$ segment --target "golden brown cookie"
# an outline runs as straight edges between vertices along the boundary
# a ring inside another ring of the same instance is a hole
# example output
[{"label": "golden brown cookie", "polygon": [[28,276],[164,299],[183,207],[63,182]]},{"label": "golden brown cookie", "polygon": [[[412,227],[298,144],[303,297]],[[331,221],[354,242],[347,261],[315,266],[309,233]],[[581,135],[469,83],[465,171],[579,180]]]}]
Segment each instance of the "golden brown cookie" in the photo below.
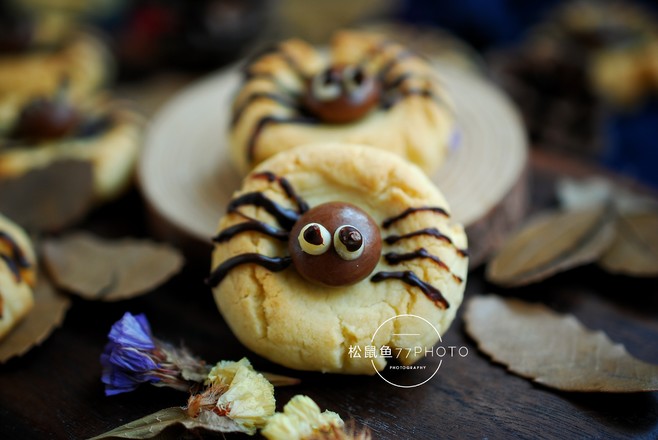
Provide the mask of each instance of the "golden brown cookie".
[{"label": "golden brown cookie", "polygon": [[342,31],[335,34],[328,51],[319,50],[300,40],[287,40],[257,58],[245,68],[245,80],[233,104],[230,136],[232,156],[239,169],[245,171],[278,152],[312,142],[336,141],[371,145],[397,154],[420,166],[426,173],[435,170],[444,160],[453,128],[453,116],[450,103],[432,67],[427,61],[403,46],[370,32]]},{"label": "golden brown cookie", "polygon": [[29,239],[23,230],[4,216],[0,215],[0,340],[33,308],[33,299],[32,288],[36,281],[35,255]]},{"label": "golden brown cookie", "polygon": [[[418,167],[400,159],[397,155],[366,146],[338,143],[325,143],[302,146],[276,155],[261,164],[245,178],[242,188],[234,196],[220,222],[208,280],[222,315],[235,334],[248,348],[275,362],[295,369],[356,374],[375,374],[371,359],[350,357],[350,346],[366,347],[381,323],[400,314],[415,314],[429,321],[442,333],[449,327],[462,300],[467,270],[467,241],[462,226],[452,221],[447,203],[439,191]],[[384,325],[373,342],[374,346],[408,347],[409,340],[402,342],[393,333],[416,333],[413,323],[400,325]],[[424,331],[411,343],[431,347],[438,339],[437,334]],[[424,354],[411,353],[400,361],[407,364],[417,361]],[[386,360],[380,357],[373,361],[378,370],[385,368]]]}]

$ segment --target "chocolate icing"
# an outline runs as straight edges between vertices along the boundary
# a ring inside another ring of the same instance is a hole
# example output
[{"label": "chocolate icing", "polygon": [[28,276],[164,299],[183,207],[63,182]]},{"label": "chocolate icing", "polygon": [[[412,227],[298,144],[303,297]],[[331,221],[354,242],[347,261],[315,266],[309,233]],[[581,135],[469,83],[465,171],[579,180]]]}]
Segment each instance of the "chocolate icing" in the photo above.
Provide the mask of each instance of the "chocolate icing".
[{"label": "chocolate icing", "polygon": [[447,236],[442,233],[436,228],[426,228],[401,235],[391,235],[383,239],[388,244],[393,244],[401,240],[423,235],[432,236],[438,239],[446,242],[450,244],[453,244],[452,240]]},{"label": "chocolate icing", "polygon": [[219,284],[232,269],[238,266],[246,264],[254,264],[259,265],[273,272],[281,271],[285,269],[290,265],[292,261],[290,257],[269,257],[255,253],[245,253],[230,258],[226,260],[212,271],[210,275],[205,281],[208,286],[215,287]]},{"label": "chocolate icing", "polygon": [[[380,259],[381,243],[379,228],[369,215],[359,208],[351,204],[340,202],[329,202],[315,207],[301,216],[290,232],[289,251],[295,267],[302,277],[310,281],[329,286],[340,286],[353,284],[367,277],[372,271]],[[302,228],[309,223],[318,223],[324,226],[332,236],[339,227],[345,225],[352,225],[360,232],[365,243],[363,254],[354,260],[345,260],[338,255],[334,246],[322,255],[309,255],[303,251],[297,238]]]},{"label": "chocolate icing", "polygon": [[412,252],[406,253],[398,253],[390,252],[383,255],[388,264],[395,265],[405,261],[416,259],[428,259],[434,262],[443,269],[451,273],[454,280],[459,283],[463,282],[462,278],[452,273],[450,269],[445,262],[442,261],[439,257],[429,253],[425,248],[420,248]]},{"label": "chocolate icing", "polygon": [[247,147],[247,157],[249,162],[253,162],[254,157],[254,153],[257,143],[258,138],[266,125],[271,124],[293,123],[302,124],[316,124],[319,122],[316,118],[312,118],[304,116],[291,117],[263,116],[257,123],[249,140]]},{"label": "chocolate icing", "polygon": [[286,194],[288,198],[294,200],[298,207],[298,212],[301,214],[309,210],[309,206],[296,192],[292,187],[288,180],[284,177],[277,176],[273,173],[269,171],[262,171],[264,172],[254,173],[251,178],[266,178],[270,182],[277,181]]},{"label": "chocolate icing", "polygon": [[434,212],[443,216],[449,217],[448,213],[445,209],[438,207],[412,207],[407,209],[401,213],[395,216],[385,219],[382,223],[383,228],[388,228],[396,222],[401,220],[414,213],[419,212],[427,211]]},{"label": "chocolate icing", "polygon": [[[438,229],[434,228],[425,228],[405,234],[401,235],[391,235],[384,238],[384,240],[388,245],[393,244],[401,240],[423,235],[432,236],[449,244],[455,246],[451,239],[447,236],[441,233]],[[468,257],[468,250],[456,248],[457,254],[461,257]]]},{"label": "chocolate icing", "polygon": [[0,242],[4,243],[9,247],[10,251],[9,255],[4,254],[0,254],[0,258],[5,262],[15,278],[16,282],[22,280],[20,270],[29,268],[31,265],[26,256],[22,250],[9,234],[3,231],[0,231]]},{"label": "chocolate icing", "polygon": [[249,205],[254,205],[264,209],[276,219],[280,226],[288,231],[299,218],[299,213],[291,209],[285,208],[281,206],[269,199],[262,192],[251,192],[242,195],[230,201],[226,212],[236,212],[240,206]]},{"label": "chocolate icing", "polygon": [[304,240],[313,245],[319,246],[323,244],[323,239],[320,227],[316,225],[313,225],[306,229],[303,235]]},{"label": "chocolate icing", "polygon": [[281,241],[288,241],[288,232],[277,228],[260,221],[254,221],[249,221],[236,224],[225,229],[211,239],[216,243],[220,243],[228,241],[236,235],[243,232],[250,231],[259,232]]},{"label": "chocolate icing", "polygon": [[420,280],[417,275],[410,271],[389,272],[382,271],[377,273],[369,279],[373,282],[379,282],[391,279],[397,279],[406,283],[406,284],[420,288],[422,292],[440,308],[445,309],[449,308],[449,304],[438,289],[431,285]]},{"label": "chocolate icing", "polygon": [[274,101],[285,107],[293,108],[297,108],[298,103],[293,100],[289,97],[277,93],[269,92],[254,92],[245,98],[239,107],[234,110],[230,125],[234,127],[247,109],[253,102],[263,99]]}]

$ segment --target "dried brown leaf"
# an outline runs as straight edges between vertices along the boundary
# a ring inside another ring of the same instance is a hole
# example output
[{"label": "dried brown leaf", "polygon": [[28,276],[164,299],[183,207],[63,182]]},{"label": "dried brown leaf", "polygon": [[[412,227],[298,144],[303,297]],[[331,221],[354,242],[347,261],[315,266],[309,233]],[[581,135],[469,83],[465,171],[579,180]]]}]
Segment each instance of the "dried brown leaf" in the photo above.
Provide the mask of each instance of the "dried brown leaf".
[{"label": "dried brown leaf", "polygon": [[600,266],[613,273],[619,273],[634,276],[642,276],[653,277],[658,276],[658,211],[641,213],[623,214],[618,217],[616,224],[616,232],[614,240],[599,261]]},{"label": "dried brown leaf", "polygon": [[43,168],[33,170],[19,177],[6,179],[0,179],[0,211],[30,231],[55,231],[71,225],[78,221],[89,211],[93,203],[93,173],[92,164],[87,161],[80,161],[68,160],[56,162]]},{"label": "dried brown leaf", "polygon": [[56,292],[52,285],[40,276],[34,291],[34,307],[28,314],[0,343],[0,363],[4,363],[15,356],[21,356],[27,352],[33,347],[42,343],[51,334],[53,330],[61,325],[71,302],[69,297]]},{"label": "dried brown leaf", "polygon": [[507,286],[518,286],[541,280],[562,271],[584,264],[596,261],[609,245],[614,237],[614,214],[610,204],[577,211],[555,212],[549,213],[529,222],[515,235],[511,237],[488,266],[486,275],[488,280],[497,284]]},{"label": "dried brown leaf", "polygon": [[552,388],[567,391],[590,392],[634,392],[658,390],[658,366],[643,362],[631,356],[621,344],[614,343],[601,331],[594,332],[585,328],[575,317],[559,315],[543,305],[528,303],[512,299],[505,299],[491,295],[473,298],[468,303],[465,314],[466,331],[477,343],[479,349],[490,356],[494,361],[505,365],[513,373]]},{"label": "dried brown leaf", "polygon": [[105,240],[85,232],[76,232],[60,238],[45,240],[42,249],[45,266],[57,286],[91,300],[116,301],[130,298],[148,292],[167,280],[182,269],[184,260],[181,254],[175,249],[167,245],[147,240],[128,239],[112,240]]}]

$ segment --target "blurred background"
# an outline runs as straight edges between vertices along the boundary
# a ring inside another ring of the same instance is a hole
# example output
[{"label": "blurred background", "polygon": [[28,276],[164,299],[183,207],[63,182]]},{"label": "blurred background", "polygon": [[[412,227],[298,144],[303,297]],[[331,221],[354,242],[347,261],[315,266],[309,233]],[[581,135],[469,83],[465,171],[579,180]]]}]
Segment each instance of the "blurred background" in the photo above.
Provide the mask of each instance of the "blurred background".
[{"label": "blurred background", "polygon": [[209,72],[236,61],[285,37],[296,36],[321,44],[339,27],[363,27],[386,32],[431,57],[440,57],[491,79],[507,92],[524,118],[532,148],[554,151],[600,165],[629,176],[658,189],[658,7],[655,1],[467,0],[444,1],[422,0],[187,0],[2,0],[0,11],[0,59],[27,51],[52,50],[63,43],[70,29],[85,29],[100,37],[112,55],[106,87],[135,98],[148,114],[176,89]]}]

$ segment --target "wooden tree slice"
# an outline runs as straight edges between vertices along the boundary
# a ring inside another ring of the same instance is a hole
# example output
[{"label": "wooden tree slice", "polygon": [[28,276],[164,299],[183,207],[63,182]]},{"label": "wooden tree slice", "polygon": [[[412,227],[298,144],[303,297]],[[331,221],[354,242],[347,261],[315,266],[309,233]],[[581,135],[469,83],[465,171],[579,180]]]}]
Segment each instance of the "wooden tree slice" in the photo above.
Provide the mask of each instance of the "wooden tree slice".
[{"label": "wooden tree slice", "polygon": [[[229,68],[189,87],[177,95],[153,118],[138,170],[141,189],[152,213],[155,232],[179,244],[195,240],[208,243],[233,192],[239,188],[241,178],[229,160],[227,133],[231,102],[241,80],[238,68]],[[461,143],[450,154],[445,164],[432,178],[449,201],[454,217],[467,227],[472,266],[480,263],[500,242],[507,232],[519,222],[525,211],[525,172],[527,160],[526,138],[519,118],[506,97],[487,81],[470,72],[447,65],[435,63],[440,76],[453,98]]]}]

